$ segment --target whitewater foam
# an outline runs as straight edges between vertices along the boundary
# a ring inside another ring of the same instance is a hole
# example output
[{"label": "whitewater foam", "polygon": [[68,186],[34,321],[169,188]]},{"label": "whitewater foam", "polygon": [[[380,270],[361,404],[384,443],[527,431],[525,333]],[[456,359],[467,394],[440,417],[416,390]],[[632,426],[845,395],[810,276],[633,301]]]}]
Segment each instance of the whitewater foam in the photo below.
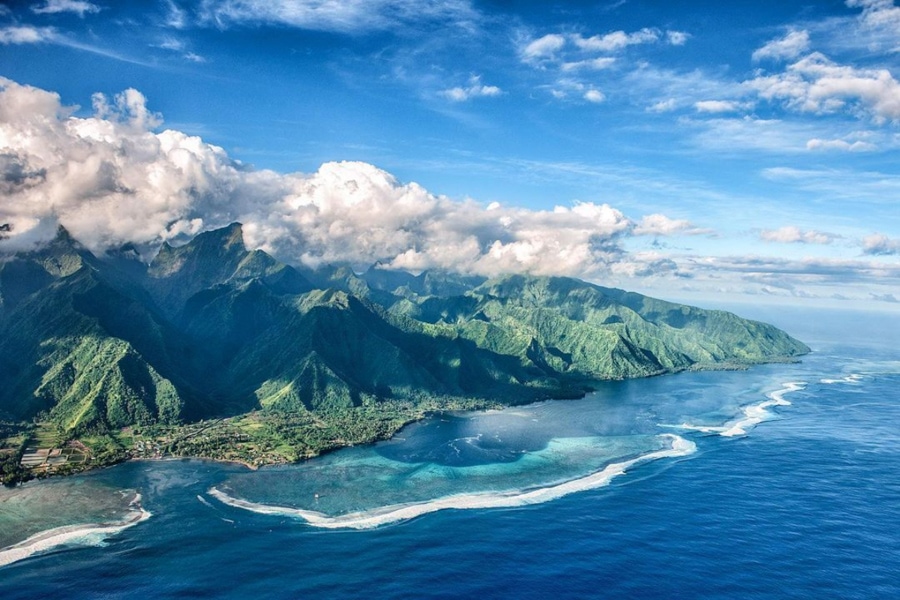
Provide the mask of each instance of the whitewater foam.
[{"label": "whitewater foam", "polygon": [[136,494],[130,505],[133,510],[124,520],[118,522],[106,523],[80,524],[60,527],[40,532],[12,546],[0,550],[0,568],[30,557],[36,554],[45,553],[58,547],[75,545],[82,546],[98,546],[103,544],[107,538],[135,525],[153,516],[140,505],[141,495]]},{"label": "whitewater foam", "polygon": [[788,406],[792,403],[785,398],[786,394],[804,389],[807,382],[785,382],[782,388],[766,394],[767,399],[759,403],[746,406],[741,409],[744,415],[721,426],[696,425],[685,423],[678,425],[660,424],[660,427],[672,428],[689,431],[695,431],[705,433],[715,433],[724,437],[732,437],[745,435],[749,429],[775,415],[768,409],[774,406]]},{"label": "whitewater foam", "polygon": [[819,383],[826,384],[833,384],[844,383],[853,384],[857,383],[862,380],[863,376],[859,374],[851,374],[844,377],[835,379],[827,378],[821,379]]},{"label": "whitewater foam", "polygon": [[528,490],[496,493],[487,492],[459,494],[424,502],[392,505],[369,511],[356,512],[338,516],[331,516],[315,511],[262,504],[233,497],[214,487],[208,491],[209,495],[230,506],[262,514],[284,516],[301,519],[314,527],[329,528],[368,529],[413,518],[436,511],[450,509],[472,509],[507,508],[547,502],[574,493],[599,488],[609,484],[612,479],[626,473],[627,469],[637,464],[663,458],[685,456],[695,452],[697,446],[692,442],[674,434],[662,434],[671,443],[669,448],[650,452],[626,461],[610,464],[603,469],[587,476],[546,487]]}]

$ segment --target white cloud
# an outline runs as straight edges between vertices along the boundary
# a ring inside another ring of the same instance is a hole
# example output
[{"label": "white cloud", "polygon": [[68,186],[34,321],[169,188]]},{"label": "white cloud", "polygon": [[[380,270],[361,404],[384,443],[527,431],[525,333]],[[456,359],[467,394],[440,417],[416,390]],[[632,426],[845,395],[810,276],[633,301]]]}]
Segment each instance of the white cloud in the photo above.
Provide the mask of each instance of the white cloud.
[{"label": "white cloud", "polygon": [[878,255],[882,256],[893,255],[900,255],[900,239],[892,239],[883,234],[877,233],[863,238],[863,252],[868,255]]},{"label": "white cloud", "polygon": [[786,243],[816,244],[823,245],[831,244],[835,239],[839,239],[840,236],[830,233],[813,230],[801,230],[795,226],[787,226],[774,230],[762,230],[759,235],[760,239],[767,242]]},{"label": "white cloud", "polygon": [[691,36],[687,32],[669,30],[671,31],[666,31],[666,35],[668,43],[675,46],[680,46],[684,45]]},{"label": "white cloud", "polygon": [[565,37],[559,34],[548,34],[527,43],[521,50],[521,55],[524,61],[528,63],[538,63],[546,59],[552,58],[559,51],[563,48],[566,42]]},{"label": "white cloud", "polygon": [[633,231],[634,235],[649,235],[660,236],[712,234],[712,230],[699,228],[692,224],[690,221],[682,219],[672,219],[662,214],[652,214],[643,217],[640,222],[636,225]]},{"label": "white cloud", "polygon": [[900,7],[895,6],[893,0],[846,0],[846,6],[854,8],[863,8],[861,18],[864,25],[873,28],[895,28],[900,27]]},{"label": "white cloud", "polygon": [[744,110],[748,107],[746,103],[722,100],[707,100],[703,101],[698,101],[694,103],[694,106],[697,111],[703,113],[719,113],[736,112]]},{"label": "white cloud", "polygon": [[185,50],[186,46],[182,40],[170,36],[166,36],[158,45],[157,47],[177,52],[181,52]]},{"label": "white cloud", "polygon": [[785,101],[786,107],[804,112],[824,114],[857,109],[867,112],[877,121],[900,121],[900,84],[887,69],[862,69],[836,64],[820,53],[815,52],[790,65],[785,72],[769,76],[760,76],[744,84],[765,99]]},{"label": "white cloud", "polygon": [[673,97],[668,99],[659,101],[653,104],[647,108],[648,111],[653,112],[662,113],[666,112],[670,112],[674,110],[678,107],[678,102]]},{"label": "white cloud", "polygon": [[621,30],[602,35],[595,35],[588,38],[578,35],[573,35],[571,39],[578,48],[588,51],[607,52],[611,52],[619,50],[631,45],[651,43],[659,41],[660,36],[660,32],[655,29],[645,28],[638,31],[630,33]]},{"label": "white cloud", "polygon": [[100,12],[101,8],[93,3],[82,0],[46,0],[45,5],[34,7],[30,10],[37,14],[54,14],[68,12],[77,13],[81,18],[87,13],[95,13]]},{"label": "white cloud", "polygon": [[451,23],[468,27],[480,17],[468,0],[219,0],[202,0],[199,9],[200,22],[223,27],[236,25],[268,23],[321,31],[349,32],[390,29],[417,22]]},{"label": "white cloud", "polygon": [[877,150],[877,146],[871,143],[858,140],[851,142],[841,139],[824,140],[817,138],[813,138],[808,141],[806,145],[808,150],[812,150],[829,151],[834,150],[838,151],[861,152],[873,151]]},{"label": "white cloud", "polygon": [[611,67],[616,61],[616,59],[612,57],[600,57],[598,58],[588,59],[562,63],[560,67],[562,71],[595,70],[602,70]]},{"label": "white cloud", "polygon": [[[284,174],[249,169],[232,160],[222,149],[175,130],[152,131],[160,122],[139,92],[130,89],[112,99],[94,96],[95,116],[75,118],[54,93],[0,79],[0,170],[4,199],[0,207],[0,225],[10,225],[0,248],[17,249],[51,237],[59,223],[96,252],[128,242],[151,246],[235,221],[243,222],[248,246],[264,249],[292,263],[350,262],[361,266],[380,261],[386,265],[411,269],[439,268],[486,274],[517,272],[602,277],[616,270],[664,274],[674,271],[671,261],[629,255],[620,244],[636,227],[630,219],[607,204],[584,202],[543,211],[452,199],[430,193],[415,183],[401,184],[389,174],[369,164],[356,162],[325,163],[314,174]],[[657,223],[671,230],[683,226],[660,215]]]},{"label": "white cloud", "polygon": [[503,92],[499,87],[491,85],[483,85],[479,76],[473,76],[470,80],[470,85],[466,87],[456,87],[440,91],[438,94],[454,102],[463,102],[474,98],[483,97],[495,97],[501,95]]},{"label": "white cloud", "polygon": [[[568,34],[552,33],[529,41],[520,48],[520,56],[525,63],[542,67],[550,63],[558,62],[559,68],[564,71],[591,70],[599,70],[608,68],[614,64],[616,58],[608,56],[585,58],[586,53],[616,53],[630,46],[657,43],[663,38],[663,32],[654,28],[645,28],[631,33],[620,30],[601,35],[595,35],[588,37],[578,34]],[[683,45],[689,37],[687,33],[676,31],[667,31],[664,40],[671,45]]]},{"label": "white cloud", "polygon": [[809,49],[810,43],[809,32],[805,30],[793,30],[788,33],[782,38],[769,41],[765,45],[753,52],[752,59],[757,62],[767,59],[774,60],[790,60],[798,57]]},{"label": "white cloud", "polygon": [[15,26],[0,27],[0,44],[8,45],[11,44],[28,44],[35,43],[52,42],[58,40],[58,35],[54,29],[49,27]]},{"label": "white cloud", "polygon": [[186,12],[172,0],[165,0],[166,14],[164,22],[166,26],[176,29],[182,29],[186,27],[188,19]]},{"label": "white cloud", "polygon": [[600,91],[595,89],[591,89],[584,92],[583,98],[587,101],[593,103],[602,103],[606,98],[604,94]]},{"label": "white cloud", "polygon": [[569,77],[563,77],[558,79],[552,84],[548,86],[542,86],[548,89],[551,95],[558,100],[576,99],[585,101],[594,104],[598,104],[604,102],[606,98],[605,94],[601,91],[590,85],[586,84],[579,80]]},{"label": "white cloud", "polygon": [[[633,276],[647,281],[691,278],[697,288],[744,281],[779,289],[794,282],[836,288],[842,281],[884,287],[900,279],[900,266],[875,256],[871,261],[786,260],[781,258],[676,256],[660,252],[628,252],[624,246],[630,235],[671,236],[710,234],[685,220],[652,213],[635,222],[607,203],[587,202],[541,210],[452,199],[434,194],[414,183],[401,183],[383,170],[361,162],[327,163],[311,174],[251,170],[230,158],[224,150],[175,130],[154,131],[161,118],[147,108],[144,97],[133,89],[109,99],[96,95],[94,117],[76,118],[56,94],[3,79],[0,83],[0,206],[1,251],[26,248],[53,236],[59,223],[97,252],[133,241],[146,251],[165,240],[182,241],[186,236],[235,221],[243,221],[247,246],[264,249],[291,263],[314,265],[347,261],[360,267],[379,261],[388,266],[415,270],[437,268],[489,275],[510,272],[568,275],[614,283]],[[878,234],[865,242],[868,254],[900,253],[900,241]],[[816,235],[801,230],[797,237],[812,241]]]}]

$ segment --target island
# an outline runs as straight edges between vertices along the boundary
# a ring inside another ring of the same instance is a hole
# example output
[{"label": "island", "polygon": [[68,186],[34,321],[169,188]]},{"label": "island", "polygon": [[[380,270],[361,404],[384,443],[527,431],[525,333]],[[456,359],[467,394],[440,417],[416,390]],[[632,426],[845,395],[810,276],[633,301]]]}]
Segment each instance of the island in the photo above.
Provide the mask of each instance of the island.
[{"label": "island", "polygon": [[373,265],[361,271],[350,265],[327,265],[314,269],[284,263],[263,251],[246,249],[240,223],[200,234],[178,247],[164,243],[148,265],[130,245],[97,257],[61,228],[51,244],[4,257],[0,264],[0,439],[0,481],[9,484],[36,476],[75,472],[132,458],[188,456],[240,462],[252,467],[302,460],[339,447],[388,438],[406,424],[438,411],[480,409],[583,396],[599,381],[654,376],[689,370],[742,368],[759,363],[794,360],[810,348],[779,329],[726,312],[690,307],[570,278],[518,274],[494,277],[430,271],[414,274]]}]

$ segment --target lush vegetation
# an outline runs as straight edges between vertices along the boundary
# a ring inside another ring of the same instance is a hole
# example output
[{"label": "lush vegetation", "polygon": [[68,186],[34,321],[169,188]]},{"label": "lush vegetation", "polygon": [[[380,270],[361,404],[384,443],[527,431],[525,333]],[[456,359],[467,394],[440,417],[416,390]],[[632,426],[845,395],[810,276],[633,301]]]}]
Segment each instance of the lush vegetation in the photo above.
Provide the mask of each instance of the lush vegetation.
[{"label": "lush vegetation", "polygon": [[383,438],[428,411],[529,402],[540,398],[581,396],[596,380],[647,376],[688,369],[744,365],[796,356],[809,349],[778,329],[721,312],[682,306],[569,278],[510,276],[490,280],[431,272],[416,275],[373,268],[360,276],[345,266],[304,273],[260,251],[245,250],[240,224],[202,234],[181,247],[164,246],[148,266],[125,251],[97,258],[62,231],[50,246],[0,260],[0,379],[0,417],[23,421],[35,419],[60,434],[59,447],[76,438],[85,444],[85,459],[65,468],[112,462],[128,456],[195,455],[257,464],[297,460],[335,447]]}]

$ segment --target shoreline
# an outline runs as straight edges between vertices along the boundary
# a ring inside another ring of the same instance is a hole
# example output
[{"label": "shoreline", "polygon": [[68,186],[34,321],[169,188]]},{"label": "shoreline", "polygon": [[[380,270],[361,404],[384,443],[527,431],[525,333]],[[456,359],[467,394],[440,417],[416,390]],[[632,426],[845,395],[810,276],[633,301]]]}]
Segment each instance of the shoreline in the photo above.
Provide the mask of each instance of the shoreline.
[{"label": "shoreline", "polygon": [[[16,483],[14,487],[30,480],[82,474],[133,461],[151,461],[194,460],[209,461],[220,464],[230,464],[242,466],[254,472],[261,468],[283,464],[298,464],[353,445],[373,444],[391,439],[406,427],[441,412],[457,412],[497,410],[503,410],[517,406],[526,406],[543,402],[567,399],[571,398],[547,397],[532,400],[522,404],[510,403],[497,406],[486,400],[484,408],[465,409],[460,411],[438,409],[425,411],[417,418],[407,420],[388,435],[376,437],[370,440],[324,448],[315,454],[284,463],[275,461],[261,464],[234,458],[225,459],[199,455],[173,455],[156,457],[146,456],[128,456],[106,463],[90,465],[71,473],[52,473]],[[629,378],[625,380],[634,380],[687,373],[718,371],[743,370],[769,364],[791,364],[801,362],[800,357],[805,355],[773,357],[758,361],[732,361],[720,363],[697,363],[686,368],[668,369],[639,377]],[[596,390],[588,387],[579,397],[570,399],[581,399]],[[594,383],[605,383],[624,380],[591,380]],[[686,423],[680,427],[688,429],[695,429]],[[712,428],[702,428],[696,430],[704,430]]]}]

